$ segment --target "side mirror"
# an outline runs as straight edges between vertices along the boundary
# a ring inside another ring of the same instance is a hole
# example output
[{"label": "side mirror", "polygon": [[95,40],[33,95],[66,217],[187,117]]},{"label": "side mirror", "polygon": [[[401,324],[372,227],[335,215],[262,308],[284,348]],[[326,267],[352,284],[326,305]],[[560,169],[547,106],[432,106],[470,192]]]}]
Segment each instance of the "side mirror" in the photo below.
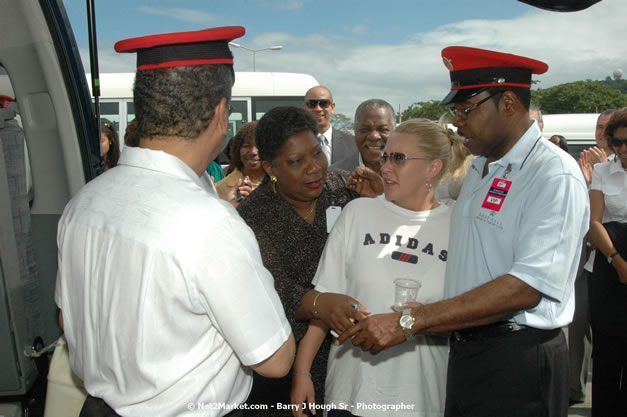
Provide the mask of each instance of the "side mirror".
[{"label": "side mirror", "polygon": [[551,11],[566,12],[570,12],[583,10],[601,1],[602,0],[519,0],[520,2],[528,4],[532,6]]}]

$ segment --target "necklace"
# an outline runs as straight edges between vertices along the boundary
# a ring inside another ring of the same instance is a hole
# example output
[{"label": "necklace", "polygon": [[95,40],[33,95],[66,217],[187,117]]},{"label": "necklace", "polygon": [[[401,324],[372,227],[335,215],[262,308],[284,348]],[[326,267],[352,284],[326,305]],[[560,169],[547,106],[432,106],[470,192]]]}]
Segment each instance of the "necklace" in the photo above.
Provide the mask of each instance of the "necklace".
[{"label": "necklace", "polygon": [[[316,204],[317,198],[313,203],[310,209],[306,215],[304,216],[303,217],[304,220],[307,220],[311,215],[313,213],[316,206]],[[276,190],[276,186],[274,182],[271,182],[272,189],[274,193],[282,197],[283,198],[280,193]]]},{"label": "necklace", "polygon": [[315,208],[316,204],[315,200],[314,203],[313,203],[311,208],[307,214],[304,218],[305,220],[309,218],[309,217],[313,212]]}]

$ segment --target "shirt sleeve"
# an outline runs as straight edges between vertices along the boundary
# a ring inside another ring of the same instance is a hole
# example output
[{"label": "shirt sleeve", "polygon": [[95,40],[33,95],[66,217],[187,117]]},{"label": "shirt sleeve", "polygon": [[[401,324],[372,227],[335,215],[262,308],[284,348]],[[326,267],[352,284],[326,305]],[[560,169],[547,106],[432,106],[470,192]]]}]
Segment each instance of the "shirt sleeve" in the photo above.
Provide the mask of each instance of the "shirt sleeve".
[{"label": "shirt sleeve", "polygon": [[513,266],[509,274],[516,277],[547,296],[560,302],[565,301],[566,288],[570,277],[570,271],[581,248],[582,239],[588,227],[589,217],[589,204],[585,185],[570,174],[558,174],[552,176],[540,186],[536,187],[537,193],[527,201],[523,209],[519,227],[519,236],[515,237]]},{"label": "shirt sleeve", "polygon": [[204,260],[195,280],[198,294],[214,323],[245,366],[254,365],[270,357],[289,337],[291,330],[278,295],[274,287],[273,277],[263,265],[257,242],[252,231],[238,215],[224,218],[217,227],[205,234],[199,254]]}]

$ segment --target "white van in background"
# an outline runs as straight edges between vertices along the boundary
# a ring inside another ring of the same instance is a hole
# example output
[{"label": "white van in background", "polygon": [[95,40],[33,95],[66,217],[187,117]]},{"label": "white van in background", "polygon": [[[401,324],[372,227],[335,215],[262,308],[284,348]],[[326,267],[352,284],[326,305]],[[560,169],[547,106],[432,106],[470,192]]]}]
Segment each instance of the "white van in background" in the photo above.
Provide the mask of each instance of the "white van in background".
[{"label": "white van in background", "polygon": [[[234,110],[229,117],[229,138],[235,134],[242,124],[251,121],[259,120],[266,111],[278,106],[302,106],[305,94],[311,87],[318,85],[317,80],[309,74],[274,72],[236,72],[231,101]],[[133,98],[133,86],[135,73],[100,73],[100,115],[110,120],[116,125],[122,147],[126,127],[135,117]],[[89,86],[91,91],[91,74],[86,74]]]},{"label": "white van in background", "polygon": [[587,113],[585,114],[547,114],[543,115],[544,128],[542,133],[547,139],[556,134],[564,136],[567,141],[569,153],[577,160],[580,154],[583,150],[596,145],[595,134],[596,123],[599,115],[598,113]]}]

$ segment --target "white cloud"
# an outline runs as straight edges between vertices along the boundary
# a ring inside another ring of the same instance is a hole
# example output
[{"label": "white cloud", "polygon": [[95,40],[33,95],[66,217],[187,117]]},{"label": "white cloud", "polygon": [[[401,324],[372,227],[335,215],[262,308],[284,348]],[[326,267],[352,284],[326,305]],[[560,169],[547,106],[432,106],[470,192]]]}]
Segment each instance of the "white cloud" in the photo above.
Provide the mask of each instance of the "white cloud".
[{"label": "white cloud", "polygon": [[148,6],[139,6],[137,10],[143,13],[164,16],[177,20],[180,20],[186,22],[201,23],[207,27],[214,25],[219,25],[222,20],[222,17],[202,11],[192,9],[180,8],[163,8]]},{"label": "white cloud", "polygon": [[351,30],[353,35],[360,36],[366,35],[368,32],[368,27],[364,25],[356,25],[351,28]]},{"label": "white cloud", "polygon": [[[627,8],[623,0],[605,0],[591,8],[577,13],[555,13],[530,8],[530,12],[515,19],[501,20],[468,20],[442,26],[429,33],[418,33],[395,45],[357,45],[352,38],[341,38],[325,35],[303,37],[285,36],[283,43],[286,48],[266,60],[257,55],[257,70],[277,70],[309,73],[331,88],[337,103],[336,111],[352,116],[355,108],[363,100],[374,97],[385,99],[398,109],[399,104],[403,110],[413,102],[443,98],[449,88],[448,73],[442,63],[440,55],[442,48],[451,45],[463,45],[514,53],[542,60],[548,63],[550,68],[547,74],[535,77],[541,82],[536,86],[543,88],[562,83],[585,79],[603,79],[616,68],[627,69],[627,28],[622,22]],[[249,70],[248,62],[239,60],[235,67],[240,70]]]},{"label": "white cloud", "polygon": [[299,9],[303,7],[306,0],[274,0],[273,5],[277,8],[282,9],[295,10]]},{"label": "white cloud", "polygon": [[[266,32],[247,39],[244,45],[255,49],[282,44],[282,51],[264,51],[256,54],[257,71],[301,72],[311,74],[321,83],[331,88],[337,103],[335,111],[352,117],[354,110],[361,101],[374,97],[388,100],[397,111],[400,104],[402,110],[414,102],[443,98],[449,88],[449,78],[440,56],[441,50],[448,45],[463,45],[508,52],[543,60],[549,64],[549,73],[535,77],[540,81],[539,88],[545,88],[558,84],[585,79],[603,79],[618,67],[627,70],[627,27],[623,21],[627,7],[624,0],[605,0],[584,11],[575,13],[554,13],[531,8],[528,14],[509,20],[468,20],[442,26],[430,32],[419,32],[395,44],[362,44],[351,32],[345,36],[331,35],[326,31],[315,35],[299,36],[283,32]],[[111,50],[101,55],[101,70],[105,72],[134,71],[134,61],[116,56]],[[250,52],[233,48],[237,71],[252,71],[252,57]]]}]

